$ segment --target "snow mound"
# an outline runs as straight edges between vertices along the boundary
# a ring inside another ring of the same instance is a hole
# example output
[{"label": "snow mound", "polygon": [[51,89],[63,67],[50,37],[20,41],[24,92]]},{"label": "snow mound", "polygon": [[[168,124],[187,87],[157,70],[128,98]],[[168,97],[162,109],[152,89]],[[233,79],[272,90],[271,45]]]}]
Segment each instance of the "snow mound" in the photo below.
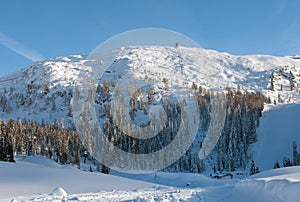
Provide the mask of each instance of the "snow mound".
[{"label": "snow mound", "polygon": [[234,186],[233,190],[232,201],[239,201],[243,197],[243,202],[252,201],[300,201],[300,195],[298,190],[300,190],[300,166],[295,166],[293,167],[289,167],[277,169],[270,170],[256,174],[256,175],[251,176],[249,180],[244,180],[239,182]]},{"label": "snow mound", "polygon": [[300,201],[300,196],[299,192],[300,188],[300,182],[291,182],[285,179],[277,179],[268,181],[260,180],[254,180],[242,181],[236,184],[233,191],[232,201],[239,201],[243,198],[243,202],[252,201],[275,201],[273,202],[280,201]]},{"label": "snow mound", "polygon": [[16,156],[15,159],[17,163],[20,162],[26,162],[28,164],[34,165],[34,166],[51,167],[57,168],[66,167],[63,165],[61,165],[52,160],[53,159],[43,157],[41,156]]},{"label": "snow mound", "polygon": [[68,195],[66,191],[62,188],[60,187],[58,187],[54,189],[51,194],[53,196],[67,196]]}]

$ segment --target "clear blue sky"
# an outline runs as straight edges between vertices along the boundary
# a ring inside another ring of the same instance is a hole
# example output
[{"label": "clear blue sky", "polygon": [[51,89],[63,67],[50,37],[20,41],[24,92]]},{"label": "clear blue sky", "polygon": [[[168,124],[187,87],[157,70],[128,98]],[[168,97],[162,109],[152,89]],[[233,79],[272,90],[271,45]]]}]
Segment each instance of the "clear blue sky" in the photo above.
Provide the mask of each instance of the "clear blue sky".
[{"label": "clear blue sky", "polygon": [[140,28],[164,28],[179,32],[191,38],[197,42],[204,48],[228,52],[232,54],[254,54],[259,53],[277,55],[289,55],[300,54],[300,0],[294,0],[232,0],[222,1],[212,0],[208,1],[196,0],[114,0],[103,1],[99,0],[25,0],[1,0],[0,5],[0,76],[29,65],[34,60],[72,54],[87,54],[103,41],[119,33]]}]

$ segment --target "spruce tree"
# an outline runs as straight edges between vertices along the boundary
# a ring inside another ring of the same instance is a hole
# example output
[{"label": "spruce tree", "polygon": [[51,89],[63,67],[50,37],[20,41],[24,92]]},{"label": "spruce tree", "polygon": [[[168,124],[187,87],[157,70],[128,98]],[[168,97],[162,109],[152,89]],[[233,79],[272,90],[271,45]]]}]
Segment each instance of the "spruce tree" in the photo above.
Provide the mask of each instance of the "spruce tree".
[{"label": "spruce tree", "polygon": [[252,158],[250,168],[250,175],[254,175],[256,172],[256,166],[254,161]]},{"label": "spruce tree", "polygon": [[271,81],[270,86],[270,90],[273,91],[274,91],[274,75],[272,71],[270,78]]},{"label": "spruce tree", "polygon": [[278,161],[277,160],[274,164],[274,168],[273,166],[274,169],[280,168],[280,165]]},{"label": "spruce tree", "polygon": [[294,81],[295,77],[291,71],[290,72],[290,76],[289,80],[290,86],[290,90],[293,91],[295,84],[294,86]]},{"label": "spruce tree", "polygon": [[256,167],[255,172],[255,174],[259,173],[260,171],[258,167]]},{"label": "spruce tree", "polygon": [[288,157],[284,156],[283,161],[283,167],[289,167],[293,165],[291,161]]},{"label": "spruce tree", "polygon": [[293,141],[293,165],[295,166],[299,165],[299,155],[297,149],[297,145],[296,141]]},{"label": "spruce tree", "polygon": [[15,163],[16,161],[14,159],[14,153],[12,145],[10,144],[8,147],[8,157],[9,155],[8,161],[11,162]]}]

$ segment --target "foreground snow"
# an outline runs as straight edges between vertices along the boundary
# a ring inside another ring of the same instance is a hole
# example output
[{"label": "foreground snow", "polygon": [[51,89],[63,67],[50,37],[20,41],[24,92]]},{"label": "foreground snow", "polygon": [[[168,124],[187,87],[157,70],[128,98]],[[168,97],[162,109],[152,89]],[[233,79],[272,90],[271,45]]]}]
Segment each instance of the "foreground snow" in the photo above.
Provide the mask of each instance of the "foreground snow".
[{"label": "foreground snow", "polygon": [[18,157],[16,164],[0,162],[0,201],[10,201],[13,199],[16,201],[242,201],[295,201],[300,200],[300,167],[293,167],[267,171],[253,176],[246,180],[231,179],[216,180],[197,174],[189,174],[161,173],[142,175],[129,175],[121,174],[107,175],[99,173],[84,172],[70,166],[61,166],[50,160],[42,157]]}]

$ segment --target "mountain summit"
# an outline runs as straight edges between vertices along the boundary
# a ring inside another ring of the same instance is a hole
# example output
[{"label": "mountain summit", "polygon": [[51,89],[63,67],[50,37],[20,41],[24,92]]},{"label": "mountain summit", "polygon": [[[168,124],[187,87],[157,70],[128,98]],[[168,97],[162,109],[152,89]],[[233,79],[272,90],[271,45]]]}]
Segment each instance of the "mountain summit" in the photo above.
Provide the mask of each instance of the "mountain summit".
[{"label": "mountain summit", "polygon": [[[112,81],[116,78],[120,77],[124,69],[131,69],[138,79],[148,78],[150,81],[153,76],[157,80],[162,80],[167,79],[170,90],[175,83],[179,82],[191,86],[193,82],[209,90],[230,88],[235,89],[239,88],[243,91],[260,91],[266,98],[270,97],[271,102],[295,103],[299,101],[300,65],[300,60],[296,57],[279,57],[263,55],[253,55],[237,56],[210,50],[181,47],[176,48],[172,47],[130,47],[122,48],[112,67],[113,71],[106,71],[102,78],[102,82],[107,79]],[[73,88],[77,81],[77,77],[84,68],[87,61],[85,56],[81,55],[73,55],[71,56],[59,57],[40,62],[34,63],[29,67],[0,78],[0,109],[2,118],[23,118],[39,120],[44,120],[50,122],[55,119],[66,118],[70,113],[69,104]]]}]

